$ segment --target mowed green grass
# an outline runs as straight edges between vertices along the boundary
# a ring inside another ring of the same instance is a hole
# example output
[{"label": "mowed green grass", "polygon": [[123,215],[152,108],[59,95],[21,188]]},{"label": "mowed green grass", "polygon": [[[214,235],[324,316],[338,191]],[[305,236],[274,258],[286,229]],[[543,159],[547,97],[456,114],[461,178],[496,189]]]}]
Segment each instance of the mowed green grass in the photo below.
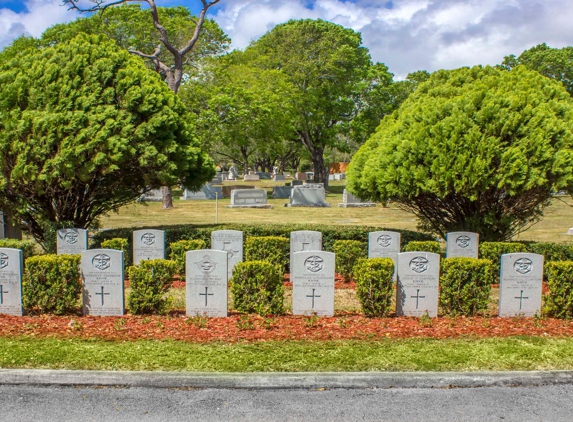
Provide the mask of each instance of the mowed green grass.
[{"label": "mowed green grass", "polygon": [[[101,224],[102,228],[139,227],[152,227],[185,224],[243,223],[250,224],[297,223],[343,225],[360,225],[415,230],[418,222],[413,214],[400,210],[396,205],[391,203],[385,208],[380,204],[372,208],[339,208],[337,204],[342,202],[342,192],[344,188],[344,182],[331,182],[326,199],[332,206],[328,208],[297,208],[284,207],[288,199],[269,199],[268,202],[273,205],[274,209],[244,209],[228,208],[231,199],[200,201],[179,201],[175,195],[174,209],[164,211],[160,202],[128,205],[102,219]],[[565,233],[573,226],[573,200],[568,197],[556,197],[546,211],[543,219],[523,233],[517,236],[514,240],[533,240],[543,242],[567,243],[573,239]],[[230,184],[240,184],[260,187],[272,191],[272,186],[285,185],[283,183],[267,181],[249,183],[241,182],[224,182]]]}]

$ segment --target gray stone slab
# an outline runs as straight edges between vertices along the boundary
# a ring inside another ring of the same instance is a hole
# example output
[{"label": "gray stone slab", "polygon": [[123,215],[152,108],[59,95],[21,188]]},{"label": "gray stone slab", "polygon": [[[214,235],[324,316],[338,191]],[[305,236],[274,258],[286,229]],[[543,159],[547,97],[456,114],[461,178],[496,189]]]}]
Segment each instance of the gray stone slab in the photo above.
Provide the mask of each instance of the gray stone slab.
[{"label": "gray stone slab", "polygon": [[224,251],[204,249],[205,250],[195,250],[186,252],[186,315],[191,316],[202,315],[212,317],[226,317],[228,314],[228,271],[227,267],[228,257],[227,252]]},{"label": "gray stone slab", "polygon": [[65,229],[61,229],[57,231],[57,254],[81,254],[83,251],[88,249],[88,231],[80,228],[67,228]]},{"label": "gray stone slab", "polygon": [[286,178],[284,174],[275,174],[273,178],[276,182],[282,181],[286,181]]},{"label": "gray stone slab", "polygon": [[232,272],[236,264],[243,261],[243,242],[244,236],[242,231],[232,230],[220,230],[211,232],[211,250],[226,251],[228,255],[228,278],[230,279],[232,275]]},{"label": "gray stone slab", "polygon": [[264,189],[242,189],[240,190],[233,190],[231,193],[231,205],[228,207],[235,208],[272,208],[272,205],[267,204],[267,191]]},{"label": "gray stone slab", "polygon": [[230,198],[233,190],[246,189],[255,189],[255,186],[247,185],[227,185],[222,187],[222,192],[223,198]]},{"label": "gray stone slab", "polygon": [[324,187],[312,185],[304,185],[300,186],[294,186],[292,192],[291,191],[290,203],[285,205],[292,207],[331,207],[330,203],[326,202],[325,197],[325,192]]},{"label": "gray stone slab", "polygon": [[374,232],[370,232],[368,240],[369,247],[368,248],[368,258],[391,258],[394,264],[394,271],[393,278],[395,282],[397,278],[398,254],[400,253],[401,241],[401,235],[399,232],[387,231],[378,231]]},{"label": "gray stone slab", "polygon": [[260,181],[260,178],[258,174],[245,174],[243,178],[244,181]]},{"label": "gray stone slab", "polygon": [[163,200],[163,196],[162,191],[161,189],[152,189],[143,194],[143,198],[141,198],[145,201],[152,202],[158,202]]},{"label": "gray stone slab", "polygon": [[446,234],[446,257],[450,258],[459,257],[478,258],[479,250],[479,234],[471,232],[451,232]]},{"label": "gray stone slab", "polygon": [[338,206],[346,208],[353,207],[375,207],[377,204],[370,202],[365,202],[360,198],[356,196],[344,189],[343,194],[343,203],[339,203]]},{"label": "gray stone slab", "polygon": [[210,182],[201,187],[201,189],[197,192],[193,192],[187,189],[184,190],[184,194],[180,198],[180,200],[212,200],[217,198],[222,199],[222,186],[213,186]]},{"label": "gray stone slab", "polygon": [[272,198],[277,199],[289,199],[291,194],[292,188],[292,186],[277,186],[279,187],[274,187],[273,190]]},{"label": "gray stone slab", "polygon": [[147,229],[133,231],[133,263],[137,265],[143,260],[158,259],[165,259],[165,233],[163,230]]},{"label": "gray stone slab", "polygon": [[303,251],[294,253],[291,263],[291,280],[293,284],[293,315],[310,315],[315,314],[319,316],[334,316],[334,284],[335,254],[330,252],[316,251]]},{"label": "gray stone slab", "polygon": [[272,174],[267,172],[257,172],[256,174],[258,175],[260,180],[271,180],[272,178]]},{"label": "gray stone slab", "polygon": [[291,181],[291,185],[292,187],[297,186],[301,186],[303,185],[303,181],[299,180],[295,180],[297,179]]},{"label": "gray stone slab", "polygon": [[19,316],[23,316],[22,297],[23,250],[10,248],[0,248],[0,314],[5,314]]},{"label": "gray stone slab", "polygon": [[83,286],[83,315],[117,316],[121,316],[125,313],[124,302],[124,257],[122,251],[111,249],[93,249],[82,252],[80,268]]},{"label": "gray stone slab", "polygon": [[440,255],[428,252],[405,252],[398,254],[398,275],[397,288],[396,311],[397,316],[412,316],[421,317],[426,313],[431,317],[436,317],[438,312],[438,296],[440,264]]},{"label": "gray stone slab", "polygon": [[540,313],[541,308],[542,290],[543,270],[544,260],[543,255],[526,253],[501,254],[500,290],[499,303],[499,317],[532,316]]},{"label": "gray stone slab", "polygon": [[322,251],[322,233],[318,231],[312,231],[304,230],[302,231],[294,231],[290,233],[290,261],[292,262],[294,253],[302,251]]}]

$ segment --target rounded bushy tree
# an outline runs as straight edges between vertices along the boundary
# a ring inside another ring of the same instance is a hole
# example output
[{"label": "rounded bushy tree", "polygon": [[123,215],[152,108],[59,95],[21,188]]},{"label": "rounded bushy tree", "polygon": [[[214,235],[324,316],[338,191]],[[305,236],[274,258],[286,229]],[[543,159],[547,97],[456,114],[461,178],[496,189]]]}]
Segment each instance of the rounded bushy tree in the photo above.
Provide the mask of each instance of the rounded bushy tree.
[{"label": "rounded bushy tree", "polygon": [[104,37],[82,35],[48,48],[29,48],[22,52],[4,56],[0,62],[0,207],[22,225],[24,229],[43,245],[47,244],[55,226],[63,225],[88,228],[102,215],[138,198],[142,191],[150,188],[180,183],[190,188],[197,188],[214,176],[214,166],[195,136],[190,116],[181,102],[156,73],[146,69],[143,62]]},{"label": "rounded bushy tree", "polygon": [[573,102],[561,84],[522,67],[507,71],[486,67],[473,67],[435,73],[411,95],[395,113],[383,119],[377,131],[353,157],[347,173],[347,185],[350,191],[362,197],[379,201],[393,200],[402,208],[412,212],[420,218],[422,228],[444,236],[449,231],[466,230],[480,233],[482,240],[505,240],[522,231],[541,217],[543,208],[549,203],[552,193],[561,190],[573,192]]}]

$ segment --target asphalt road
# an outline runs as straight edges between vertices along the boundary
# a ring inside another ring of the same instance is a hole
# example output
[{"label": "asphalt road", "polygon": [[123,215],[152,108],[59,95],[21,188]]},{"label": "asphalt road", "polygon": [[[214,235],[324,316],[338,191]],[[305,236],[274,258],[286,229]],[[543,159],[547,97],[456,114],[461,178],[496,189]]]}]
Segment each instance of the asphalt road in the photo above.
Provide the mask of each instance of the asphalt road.
[{"label": "asphalt road", "polygon": [[573,384],[530,387],[432,388],[368,389],[192,389],[48,386],[0,385],[0,421],[72,421],[76,422],[105,421],[239,421],[423,421],[573,421]]}]

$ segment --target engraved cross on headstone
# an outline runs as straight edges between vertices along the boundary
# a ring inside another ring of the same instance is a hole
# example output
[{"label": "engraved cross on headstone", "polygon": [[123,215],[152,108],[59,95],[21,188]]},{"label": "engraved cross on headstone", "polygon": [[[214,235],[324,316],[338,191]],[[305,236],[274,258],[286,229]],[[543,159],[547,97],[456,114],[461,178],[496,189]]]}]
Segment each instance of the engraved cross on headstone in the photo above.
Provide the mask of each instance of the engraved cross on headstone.
[{"label": "engraved cross on headstone", "polygon": [[411,298],[416,298],[416,309],[418,309],[419,305],[419,300],[420,298],[424,298],[427,296],[421,296],[419,295],[420,289],[417,289],[417,293],[416,296],[411,296]]},{"label": "engraved cross on headstone", "polygon": [[0,305],[4,304],[3,303],[4,294],[7,293],[9,293],[9,291],[5,291],[3,290],[4,286],[2,285],[0,285]]},{"label": "engraved cross on headstone", "polygon": [[528,297],[524,297],[523,295],[524,291],[522,290],[520,291],[520,295],[519,297],[515,297],[515,299],[520,299],[520,305],[519,309],[522,310],[523,299],[524,300],[525,298],[526,300],[530,298]]},{"label": "engraved cross on headstone", "polygon": [[300,251],[310,251],[310,247],[311,243],[309,242],[307,243],[303,242],[302,245],[302,250]]},{"label": "engraved cross on headstone", "polygon": [[222,250],[227,252],[228,259],[231,259],[235,254],[239,252],[238,250],[234,250],[230,247],[231,243],[230,241],[223,241],[223,246]]},{"label": "engraved cross on headstone", "polygon": [[312,295],[306,295],[306,297],[312,298],[312,309],[314,309],[315,303],[315,298],[318,298],[322,296],[320,295],[315,295],[315,289],[312,289]]},{"label": "engraved cross on headstone", "polygon": [[208,296],[212,296],[215,294],[211,293],[209,295],[208,291],[208,287],[205,287],[205,293],[199,293],[199,296],[205,296],[205,307],[207,307],[208,303]]},{"label": "engraved cross on headstone", "polygon": [[104,295],[110,295],[110,293],[104,293],[104,286],[100,286],[101,288],[100,292],[97,292],[94,294],[102,296],[101,297],[101,306],[105,305],[104,304]]}]

